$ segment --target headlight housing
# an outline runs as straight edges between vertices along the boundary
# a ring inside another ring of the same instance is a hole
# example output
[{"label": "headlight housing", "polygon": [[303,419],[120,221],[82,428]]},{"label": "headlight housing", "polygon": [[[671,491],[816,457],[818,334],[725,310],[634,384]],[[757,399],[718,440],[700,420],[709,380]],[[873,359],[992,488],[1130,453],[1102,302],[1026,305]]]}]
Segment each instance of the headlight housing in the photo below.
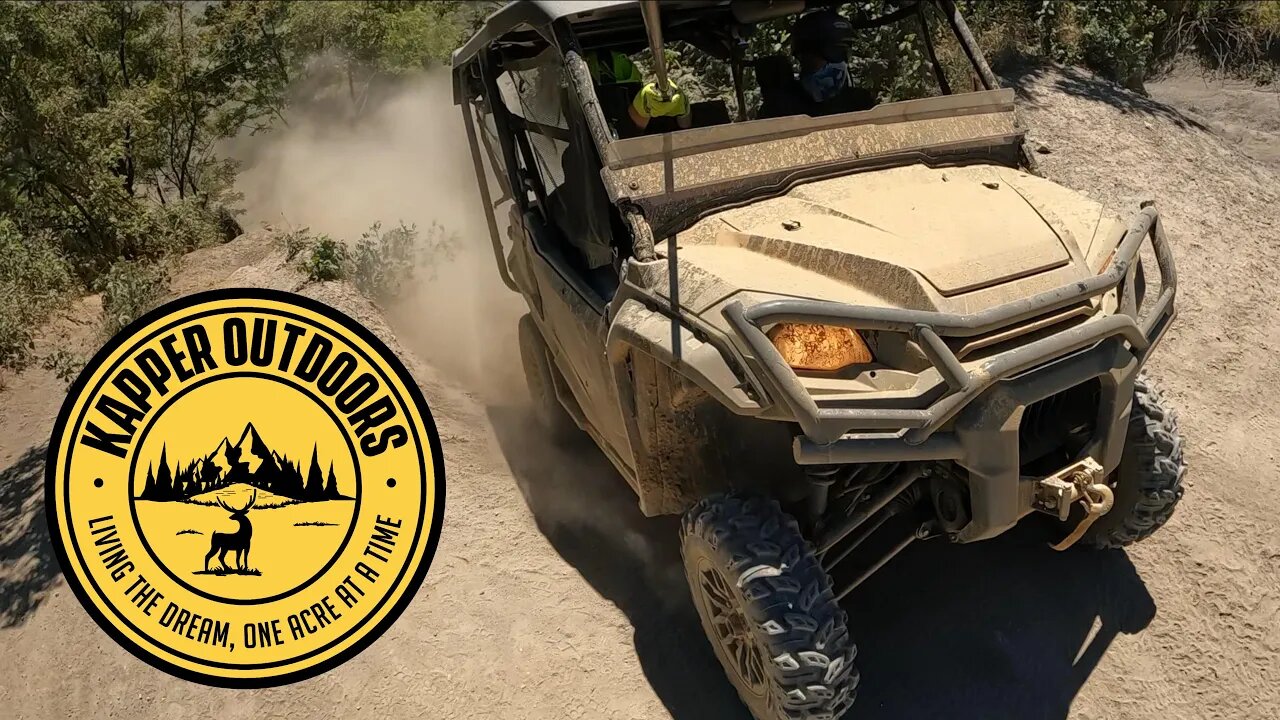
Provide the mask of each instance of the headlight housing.
[{"label": "headlight housing", "polygon": [[778,323],[767,332],[768,337],[790,367],[799,370],[832,371],[852,365],[874,362],[874,357],[866,343],[855,330],[836,326],[802,323]]}]

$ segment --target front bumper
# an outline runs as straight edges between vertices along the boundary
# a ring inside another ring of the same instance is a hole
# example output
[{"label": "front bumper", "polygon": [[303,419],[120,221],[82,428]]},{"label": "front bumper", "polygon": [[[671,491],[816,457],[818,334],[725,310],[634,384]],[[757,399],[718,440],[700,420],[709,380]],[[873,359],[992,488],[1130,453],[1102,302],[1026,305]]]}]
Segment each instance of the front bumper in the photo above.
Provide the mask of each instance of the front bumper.
[{"label": "front bumper", "polygon": [[[803,432],[795,439],[794,454],[799,464],[819,464],[952,459],[969,471],[972,521],[956,539],[969,542],[1000,534],[1030,510],[1030,483],[1020,483],[1018,429],[1024,407],[1097,377],[1101,385],[1101,400],[1095,435],[1087,451],[1109,471],[1116,466],[1123,446],[1133,382],[1152,347],[1158,342],[1175,315],[1176,272],[1157,209],[1148,206],[1135,216],[1106,269],[1097,276],[978,313],[964,315],[851,305],[802,299],[773,300],[747,308],[735,302],[723,309],[726,319],[753,354],[777,399],[786,405]],[[763,328],[778,322],[818,323],[860,329],[911,333],[945,384],[945,392],[928,407],[920,409],[889,408],[846,401],[838,407],[823,407],[807,390],[767,337]],[[1150,237],[1161,279],[1159,295],[1143,318],[1121,312],[1097,318],[990,358],[973,370],[966,370],[942,337],[970,337],[989,332],[1110,292],[1128,277],[1143,240]]]}]

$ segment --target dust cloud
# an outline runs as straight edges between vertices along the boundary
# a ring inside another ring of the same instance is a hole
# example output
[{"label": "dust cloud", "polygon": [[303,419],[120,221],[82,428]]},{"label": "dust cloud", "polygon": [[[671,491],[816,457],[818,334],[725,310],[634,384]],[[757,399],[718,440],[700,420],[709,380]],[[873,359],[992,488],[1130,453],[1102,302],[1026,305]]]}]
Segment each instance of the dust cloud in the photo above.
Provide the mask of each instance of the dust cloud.
[{"label": "dust cloud", "polygon": [[[642,596],[648,608],[666,608],[673,598],[684,598],[683,581],[670,523],[653,524],[640,514],[634,494],[584,433],[577,443],[550,443],[530,410],[516,336],[518,317],[526,311],[523,299],[503,286],[496,269],[461,118],[452,101],[448,77],[442,73],[415,80],[352,124],[344,114],[316,112],[290,115],[289,126],[263,136],[239,139],[232,154],[243,162],[238,188],[244,195],[246,229],[266,224],[282,231],[304,227],[353,241],[377,219],[386,227],[402,220],[425,232],[434,222],[457,236],[453,253],[433,258],[404,297],[384,311],[401,344],[483,404],[495,450],[502,455],[540,529],[565,558],[597,575],[604,557],[628,567],[624,578],[591,578],[623,606]],[[451,505],[467,491],[451,483]],[[505,222],[506,207],[498,208],[499,224]]]},{"label": "dust cloud", "polygon": [[321,103],[287,114],[288,125],[264,134],[236,139],[226,151],[242,163],[236,189],[244,195],[242,224],[249,230],[265,225],[285,232],[302,227],[353,242],[377,220],[387,229],[401,221],[417,225],[424,241],[434,224],[453,237],[447,248],[428,257],[413,286],[385,312],[401,343],[467,390],[486,395],[524,390],[514,330],[524,302],[502,284],[496,269],[461,116],[452,99],[448,73],[440,70],[408,81],[353,122],[349,116]]}]

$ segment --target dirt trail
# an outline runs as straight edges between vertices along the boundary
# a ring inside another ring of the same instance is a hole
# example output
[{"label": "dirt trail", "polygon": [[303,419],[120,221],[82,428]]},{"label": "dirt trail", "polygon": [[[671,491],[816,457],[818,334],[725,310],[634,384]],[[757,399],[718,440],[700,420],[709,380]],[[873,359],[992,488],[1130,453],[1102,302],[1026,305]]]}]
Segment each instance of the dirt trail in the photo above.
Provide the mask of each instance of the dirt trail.
[{"label": "dirt trail", "polygon": [[[190,255],[175,279],[175,293],[236,284],[295,289],[333,304],[364,322],[402,355],[425,392],[445,442],[449,492],[444,532],[432,571],[414,603],[386,635],[358,657],[327,675],[282,689],[232,692],[179,682],[136,661],[97,629],[62,582],[51,555],[41,506],[42,454],[63,387],[47,370],[30,369],[0,392],[0,557],[0,708],[19,718],[85,717],[608,718],[745,718],[697,626],[678,568],[672,522],[643,520],[624,484],[593,449],[551,450],[532,432],[510,336],[520,306],[498,292],[482,238],[466,213],[469,182],[455,136],[445,132],[422,139],[432,97],[430,88],[384,119],[367,138],[318,134],[325,142],[273,148],[248,176],[276,198],[292,222],[349,236],[374,220],[455,221],[484,252],[462,254],[405,306],[383,313],[342,283],[306,284],[261,232]],[[1280,176],[1187,115],[1075,72],[1042,71],[1016,77],[1027,122],[1053,152],[1040,157],[1049,176],[1127,211],[1149,196],[1159,200],[1179,262],[1181,315],[1153,367],[1181,411],[1191,465],[1186,499],[1167,529],[1131,552],[1055,554],[1017,531],[990,543],[955,548],[925,543],[911,549],[849,598],[864,682],[854,718],[1274,718],[1280,701],[1280,502],[1269,490],[1280,448],[1277,347],[1280,315],[1272,281],[1280,265],[1274,207],[1280,199]],[[65,321],[41,341],[49,343],[92,345],[92,327]],[[88,297],[73,316],[92,317],[96,300]],[[361,163],[354,152],[384,146],[376,158]]]}]

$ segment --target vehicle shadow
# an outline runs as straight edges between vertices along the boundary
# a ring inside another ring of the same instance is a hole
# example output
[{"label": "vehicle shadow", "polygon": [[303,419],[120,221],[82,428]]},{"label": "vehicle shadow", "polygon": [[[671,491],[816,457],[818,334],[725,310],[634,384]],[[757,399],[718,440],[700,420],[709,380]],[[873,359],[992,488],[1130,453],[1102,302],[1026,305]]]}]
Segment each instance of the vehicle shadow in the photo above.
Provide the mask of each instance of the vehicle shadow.
[{"label": "vehicle shadow", "polygon": [[46,446],[42,445],[28,450],[9,466],[0,470],[0,629],[17,626],[39,605],[58,581],[60,574],[51,544],[44,509],[44,471]]},{"label": "vehicle shadow", "polygon": [[1049,549],[1037,527],[1025,523],[997,539],[970,545],[952,545],[939,541],[918,544],[902,554],[851,594],[846,604],[854,638],[858,641],[862,684],[856,708],[858,719],[921,717],[980,718],[1067,718],[1073,699],[1118,634],[1144,631],[1156,613],[1155,603],[1125,552],[1117,550],[1092,552],[1084,548],[1062,553]]},{"label": "vehicle shadow", "polygon": [[497,406],[486,409],[497,441],[540,531],[566,562],[573,566],[596,591],[616,605],[633,625],[636,655],[651,686],[676,720],[751,720],[722,671],[703,632],[685,582],[677,542],[678,518],[645,518],[639,510],[634,493],[610,463],[587,438],[561,446],[554,445],[539,431],[537,422],[527,409]]},{"label": "vehicle shadow", "polygon": [[[1053,552],[1035,528],[1020,528],[992,541],[958,547],[935,541],[913,545],[845,600],[858,645],[862,684],[853,715],[860,720],[887,720],[907,717],[992,718],[1066,718],[1072,700],[1117,634],[1141,632],[1155,615],[1155,604],[1124,552]],[[490,407],[487,412],[501,449],[538,526],[557,552],[627,616],[634,628],[635,650],[646,677],[675,720],[749,718],[705,640],[682,573],[675,518],[644,518],[630,488],[589,440],[555,448],[536,429],[536,421],[522,408]]]}]

